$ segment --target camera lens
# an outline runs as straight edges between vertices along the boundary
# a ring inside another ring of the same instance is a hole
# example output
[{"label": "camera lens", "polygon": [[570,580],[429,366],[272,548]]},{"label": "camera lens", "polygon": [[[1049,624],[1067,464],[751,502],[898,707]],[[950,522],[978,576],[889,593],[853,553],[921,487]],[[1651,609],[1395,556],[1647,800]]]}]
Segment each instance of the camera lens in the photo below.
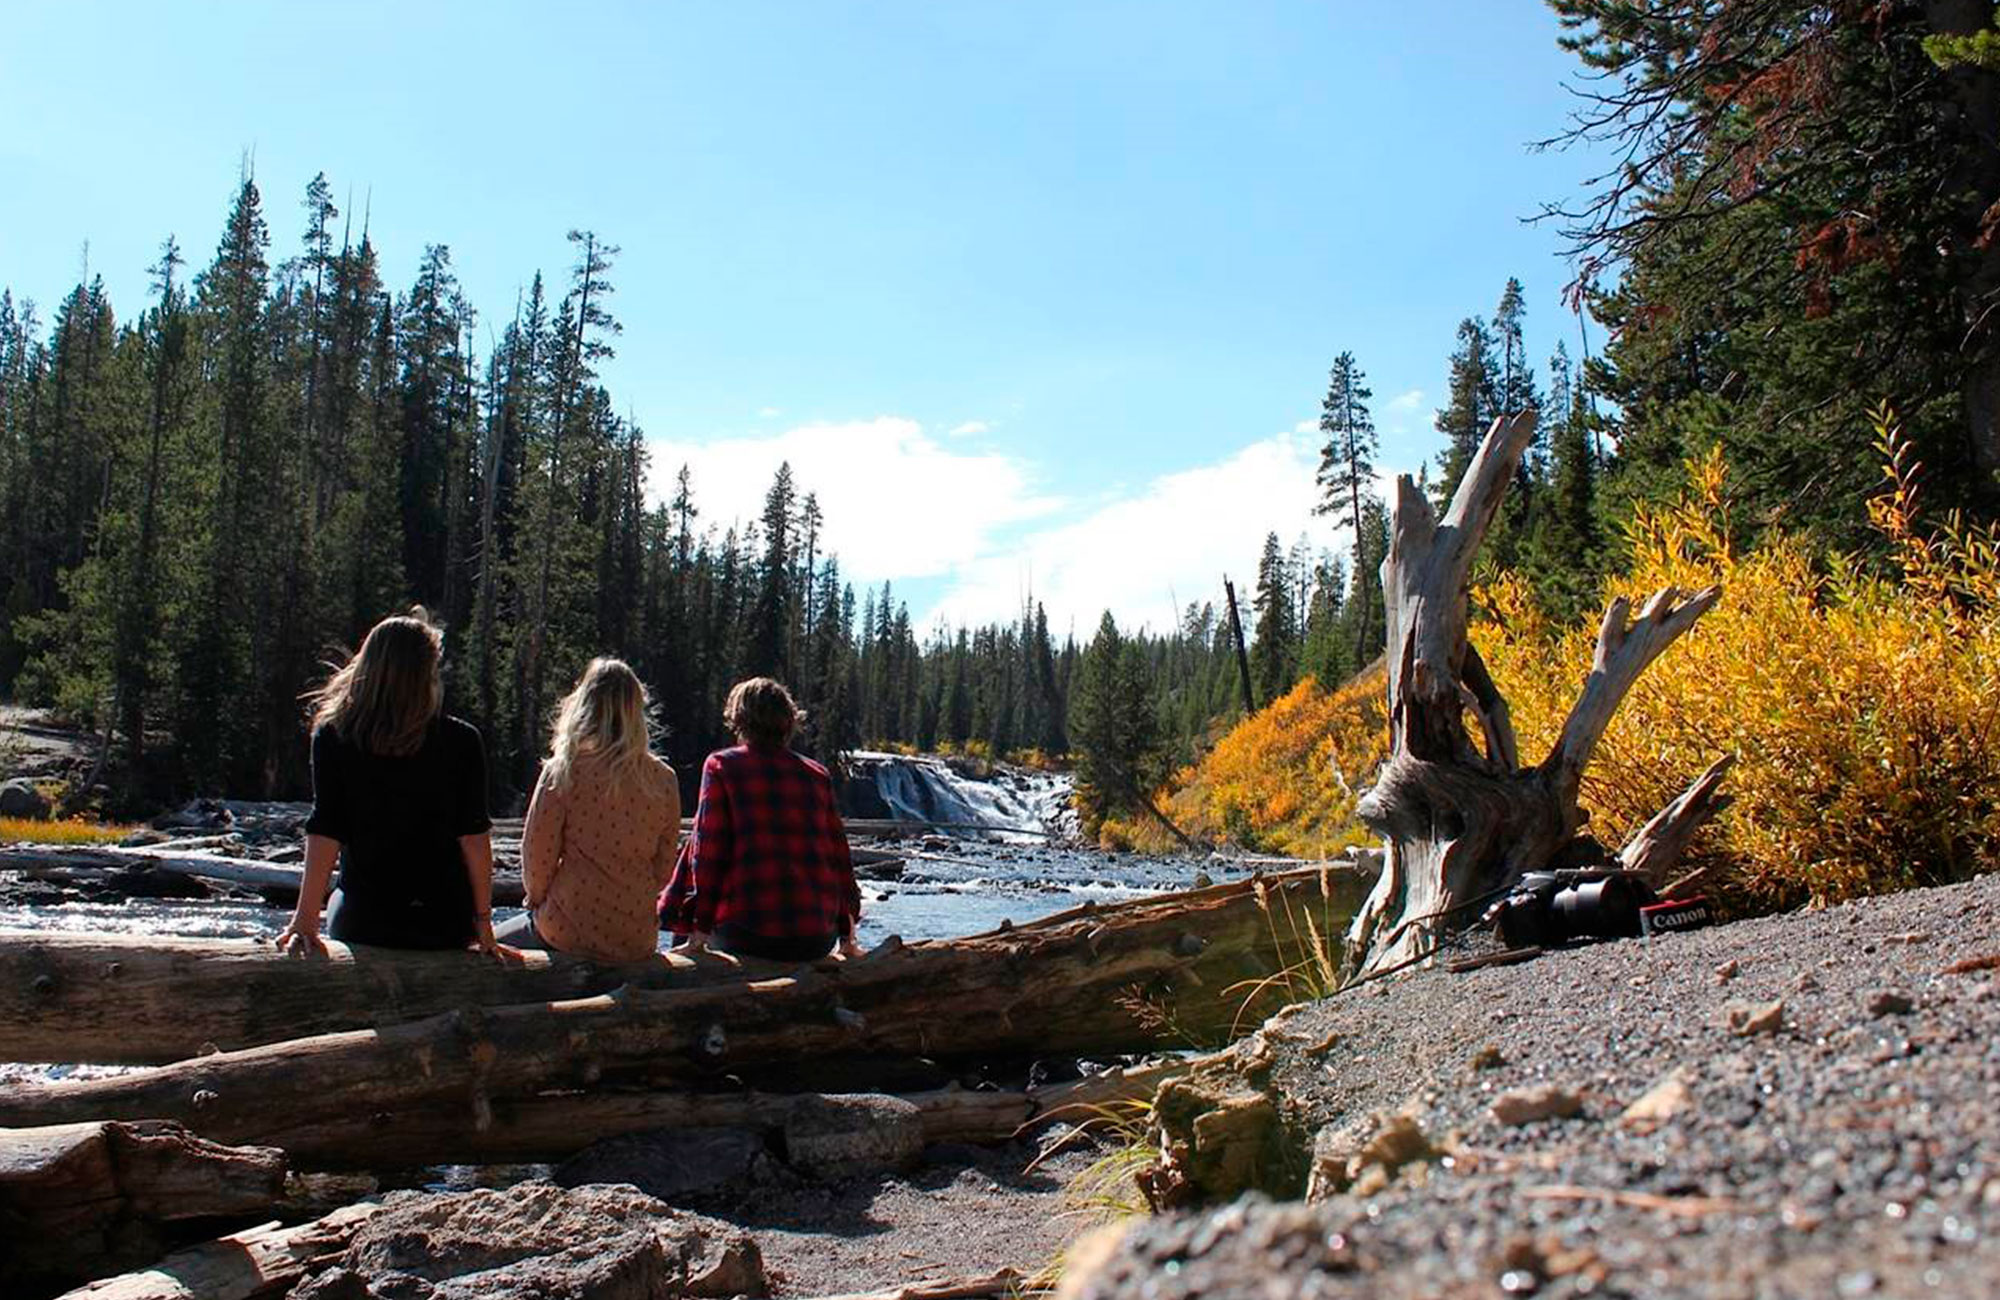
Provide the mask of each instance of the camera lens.
[{"label": "camera lens", "polygon": [[1629,877],[1614,875],[1602,879],[1573,885],[1557,893],[1553,902],[1551,924],[1558,942],[1584,936],[1608,938],[1635,937],[1640,934],[1639,910],[1643,901],[1638,888]]}]

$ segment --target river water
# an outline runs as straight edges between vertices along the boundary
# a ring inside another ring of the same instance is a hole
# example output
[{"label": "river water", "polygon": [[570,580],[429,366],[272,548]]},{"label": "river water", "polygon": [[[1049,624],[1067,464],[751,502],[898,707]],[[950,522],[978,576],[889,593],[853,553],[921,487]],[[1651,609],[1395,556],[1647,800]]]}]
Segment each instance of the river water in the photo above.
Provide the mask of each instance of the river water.
[{"label": "river water", "polygon": [[[1225,864],[1107,854],[1093,851],[934,838],[907,852],[900,880],[863,879],[862,943],[873,946],[891,933],[908,940],[958,937],[993,929],[1005,921],[1022,923],[1090,901],[1115,902],[1193,885],[1197,871],[1206,871],[1219,881],[1240,874]],[[0,929],[16,931],[122,933],[221,938],[272,936],[281,929],[290,911],[254,902],[133,900],[121,903],[68,902],[43,906],[0,905]],[[505,920],[514,911],[499,907],[495,918]]]}]

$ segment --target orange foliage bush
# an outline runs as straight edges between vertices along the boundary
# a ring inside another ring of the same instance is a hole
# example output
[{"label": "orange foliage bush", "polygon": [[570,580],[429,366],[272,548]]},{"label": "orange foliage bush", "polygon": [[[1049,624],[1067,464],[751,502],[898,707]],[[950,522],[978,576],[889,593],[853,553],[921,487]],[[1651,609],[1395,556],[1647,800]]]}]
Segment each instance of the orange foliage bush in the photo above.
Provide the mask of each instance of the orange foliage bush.
[{"label": "orange foliage bush", "polygon": [[[1224,735],[1204,758],[1175,775],[1162,802],[1164,812],[1195,838],[1234,843],[1244,848],[1305,858],[1325,857],[1369,838],[1353,817],[1355,801],[1386,756],[1385,677],[1378,670],[1329,692],[1310,677]],[[1164,834],[1146,821],[1109,827],[1110,833],[1139,848],[1165,850]]]},{"label": "orange foliage bush", "polygon": [[[1916,526],[1915,467],[1904,465],[1883,415],[1892,489],[1870,511],[1896,547],[1906,573],[1900,584],[1872,575],[1850,559],[1813,557],[1800,543],[1782,539],[1744,555],[1730,547],[1720,453],[1689,466],[1690,485],[1678,503],[1639,511],[1629,527],[1631,569],[1606,592],[1640,598],[1661,586],[1723,585],[1721,602],[1642,676],[1613,721],[1586,775],[1582,798],[1598,838],[1618,845],[1718,755],[1738,758],[1724,786],[1734,803],[1693,846],[1693,861],[1712,865],[1738,903],[1762,910],[1954,879],[1991,867],[2000,827],[2000,628],[2000,582],[1991,539],[1952,520],[1935,540]],[[1504,577],[1474,595],[1485,614],[1472,635],[1511,704],[1525,759],[1543,755],[1553,743],[1590,662],[1596,629],[1549,625],[1518,580]]]},{"label": "orange foliage bush", "polygon": [[[1689,483],[1679,501],[1638,510],[1627,529],[1630,566],[1603,593],[1641,600],[1660,587],[1723,586],[1721,601],[1643,674],[1612,722],[1587,772],[1581,796],[1594,834],[1616,848],[1720,754],[1737,756],[1724,787],[1734,801],[1690,848],[1690,864],[1714,867],[1714,885],[1739,907],[1761,911],[1955,879],[1993,867],[2000,840],[2000,536],[1950,517],[1934,530],[1920,525],[1919,477],[1885,410],[1878,419],[1888,487],[1868,508],[1903,571],[1895,582],[1848,558],[1814,555],[1802,542],[1780,539],[1744,555],[1731,546],[1720,452],[1689,465]],[[1177,774],[1163,798],[1169,813],[1193,834],[1301,856],[1320,856],[1369,837],[1351,821],[1355,799],[1386,754],[1382,675],[1378,672],[1331,693],[1308,681],[1226,734],[1205,759]],[[1510,703],[1525,762],[1536,762],[1552,748],[1591,663],[1597,627],[1551,623],[1521,580],[1505,575],[1475,590],[1472,637]],[[1120,829],[1143,841],[1144,826]]]}]

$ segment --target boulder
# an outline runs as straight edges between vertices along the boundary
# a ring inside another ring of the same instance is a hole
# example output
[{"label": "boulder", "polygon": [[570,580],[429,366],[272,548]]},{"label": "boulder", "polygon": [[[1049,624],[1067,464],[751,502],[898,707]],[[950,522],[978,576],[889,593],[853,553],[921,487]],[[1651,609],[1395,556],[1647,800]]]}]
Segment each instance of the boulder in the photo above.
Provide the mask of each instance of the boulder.
[{"label": "boulder", "polygon": [[51,815],[51,805],[34,783],[25,778],[16,778],[0,783],[0,817],[34,820],[47,820]]},{"label": "boulder", "polygon": [[770,1154],[761,1134],[738,1128],[688,1128],[655,1130],[607,1139],[592,1145],[556,1168],[553,1180],[565,1188],[591,1184],[626,1184],[669,1203],[739,1193],[786,1179],[787,1173]]},{"label": "boulder", "polygon": [[794,1169],[812,1176],[829,1179],[908,1168],[918,1160],[924,1145],[922,1110],[901,1098],[877,1094],[834,1095],[802,1095],[788,1112],[783,1133],[787,1161]]},{"label": "boulder", "polygon": [[487,1189],[461,1193],[401,1193],[389,1198],[331,1265],[290,1293],[297,1300],[670,1300],[675,1297],[763,1294],[766,1288],[754,1242],[712,1222],[681,1213],[629,1186],[589,1186],[571,1189],[528,1182],[503,1191]]}]

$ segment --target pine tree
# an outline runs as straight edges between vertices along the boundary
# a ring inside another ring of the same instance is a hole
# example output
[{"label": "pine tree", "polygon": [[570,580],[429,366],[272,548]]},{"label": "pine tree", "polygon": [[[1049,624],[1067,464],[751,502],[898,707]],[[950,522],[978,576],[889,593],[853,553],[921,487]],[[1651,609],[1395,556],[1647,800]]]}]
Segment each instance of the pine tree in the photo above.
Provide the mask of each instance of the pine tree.
[{"label": "pine tree", "polygon": [[1286,559],[1275,533],[1268,534],[1259,566],[1254,606],[1257,613],[1254,639],[1250,651],[1252,675],[1259,699],[1268,703],[1289,690],[1297,675],[1297,622],[1291,594],[1292,583]]},{"label": "pine tree", "polygon": [[1088,828],[1093,828],[1108,815],[1143,804],[1163,774],[1157,721],[1143,651],[1123,637],[1108,610],[1079,665],[1072,727],[1076,748],[1075,774],[1078,806]]},{"label": "pine tree", "polygon": [[[1327,395],[1323,401],[1320,429],[1326,435],[1317,476],[1322,498],[1315,512],[1331,516],[1334,528],[1351,530],[1356,564],[1356,599],[1361,608],[1357,623],[1357,636],[1366,634],[1368,608],[1375,600],[1373,577],[1359,561],[1363,553],[1364,503],[1376,500],[1374,458],[1378,450],[1377,435],[1367,403],[1373,396],[1351,351],[1339,354],[1331,371]],[[1360,663],[1365,659],[1365,645],[1356,644],[1353,662]]]},{"label": "pine tree", "polygon": [[1440,504],[1449,502],[1498,408],[1499,400],[1492,363],[1493,339],[1482,320],[1474,316],[1462,320],[1457,330],[1458,346],[1451,356],[1447,406],[1436,413],[1435,428],[1447,438],[1436,486],[1436,498]]},{"label": "pine tree", "polygon": [[766,496],[762,519],[765,548],[760,568],[748,646],[748,671],[752,674],[783,678],[789,675],[789,624],[793,598],[792,584],[794,507],[795,491],[790,462],[781,463]]},{"label": "pine tree", "polygon": [[256,747],[260,711],[243,709],[237,698],[258,679],[252,634],[266,612],[255,557],[269,503],[258,496],[267,483],[268,354],[264,346],[263,315],[268,279],[268,234],[255,181],[246,177],[240,186],[212,264],[197,280],[197,308],[216,375],[207,453],[217,468],[208,511],[204,582],[178,653],[183,696],[177,709],[183,731],[181,751],[197,783],[210,788],[245,790],[260,785],[261,756]]}]

